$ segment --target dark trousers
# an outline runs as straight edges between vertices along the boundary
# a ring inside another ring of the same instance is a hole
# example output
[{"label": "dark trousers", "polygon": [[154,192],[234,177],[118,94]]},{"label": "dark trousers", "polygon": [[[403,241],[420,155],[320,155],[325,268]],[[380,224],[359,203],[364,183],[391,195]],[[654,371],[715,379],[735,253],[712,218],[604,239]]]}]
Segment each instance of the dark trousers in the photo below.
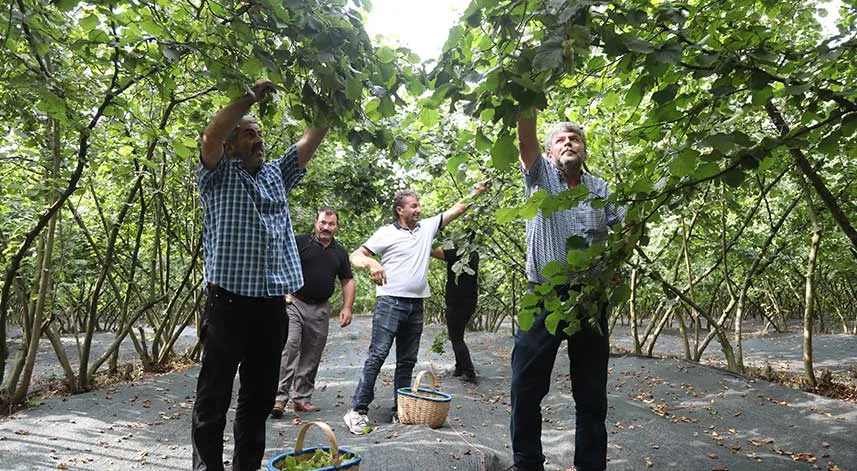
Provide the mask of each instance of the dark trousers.
[{"label": "dark trousers", "polygon": [[446,300],[446,321],[448,336],[452,344],[452,348],[455,356],[455,371],[462,373],[474,373],[474,366],[472,362],[469,350],[464,340],[464,334],[467,324],[473,315],[477,305],[477,298],[473,297],[448,297]]},{"label": "dark trousers", "polygon": [[515,465],[524,470],[543,470],[544,458],[541,440],[542,425],[541,402],[549,391],[552,371],[558,350],[563,340],[567,340],[573,397],[575,402],[576,422],[574,464],[578,470],[606,470],[607,433],[606,428],[607,396],[606,389],[609,352],[609,339],[607,335],[606,306],[601,309],[600,325],[604,336],[587,326],[570,337],[563,333],[561,324],[555,335],[550,335],[545,326],[546,310],[541,313],[528,331],[518,330],[512,355],[512,373],[511,402],[512,406],[511,431]]},{"label": "dark trousers", "polygon": [[260,468],[265,448],[265,421],[274,403],[278,380],[280,357],[287,335],[288,324],[284,297],[256,298],[240,296],[214,286],[210,290],[201,322],[200,332],[203,352],[192,419],[193,471],[223,471],[223,437],[236,371],[240,373],[240,381],[235,418],[233,425],[234,445],[232,467],[234,471],[255,471]]}]

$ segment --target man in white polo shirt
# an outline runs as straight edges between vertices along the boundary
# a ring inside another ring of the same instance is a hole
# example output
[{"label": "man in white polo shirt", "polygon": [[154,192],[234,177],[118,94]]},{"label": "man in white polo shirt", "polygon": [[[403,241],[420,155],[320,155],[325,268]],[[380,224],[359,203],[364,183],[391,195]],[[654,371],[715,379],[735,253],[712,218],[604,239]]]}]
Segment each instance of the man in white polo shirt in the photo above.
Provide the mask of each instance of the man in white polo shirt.
[{"label": "man in white polo shirt", "polygon": [[[490,185],[487,181],[478,185],[471,194],[441,214],[420,221],[421,210],[419,196],[411,190],[400,190],[395,195],[392,209],[396,222],[381,227],[359,248],[351,254],[350,261],[355,268],[368,268],[373,281],[376,285],[376,303],[373,316],[372,337],[368,354],[352,400],[352,408],[343,418],[351,433],[360,435],[371,431],[367,414],[369,405],[374,398],[374,386],[380,370],[388,355],[394,340],[396,344],[396,363],[394,385],[394,412],[396,389],[409,386],[413,369],[416,363],[423,326],[423,299],[430,296],[427,278],[432,242],[436,234],[444,227],[466,211],[470,198],[483,192]],[[380,262],[372,257],[380,255]]]}]

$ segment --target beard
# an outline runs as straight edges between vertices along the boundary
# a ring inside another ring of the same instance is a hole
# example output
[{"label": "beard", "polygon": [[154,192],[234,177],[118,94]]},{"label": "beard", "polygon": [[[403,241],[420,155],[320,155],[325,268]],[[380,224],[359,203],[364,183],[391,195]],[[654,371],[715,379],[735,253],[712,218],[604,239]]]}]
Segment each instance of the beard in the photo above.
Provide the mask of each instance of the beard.
[{"label": "beard", "polygon": [[574,151],[561,153],[555,160],[557,167],[563,174],[567,174],[570,172],[578,173],[582,167],[583,163],[585,160],[585,155]]}]

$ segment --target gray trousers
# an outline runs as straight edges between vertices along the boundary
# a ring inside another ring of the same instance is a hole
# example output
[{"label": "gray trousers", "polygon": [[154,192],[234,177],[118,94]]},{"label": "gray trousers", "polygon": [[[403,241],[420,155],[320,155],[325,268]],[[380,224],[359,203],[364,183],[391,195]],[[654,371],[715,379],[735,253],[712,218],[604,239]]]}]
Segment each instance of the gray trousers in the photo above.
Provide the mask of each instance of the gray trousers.
[{"label": "gray trousers", "polygon": [[289,335],[281,356],[279,382],[276,400],[286,402],[290,399],[294,402],[309,402],[314,389],[315,380],[322,355],[327,341],[330,311],[330,306],[327,302],[320,304],[309,304],[297,298],[293,298],[293,302],[287,308],[289,327]]}]

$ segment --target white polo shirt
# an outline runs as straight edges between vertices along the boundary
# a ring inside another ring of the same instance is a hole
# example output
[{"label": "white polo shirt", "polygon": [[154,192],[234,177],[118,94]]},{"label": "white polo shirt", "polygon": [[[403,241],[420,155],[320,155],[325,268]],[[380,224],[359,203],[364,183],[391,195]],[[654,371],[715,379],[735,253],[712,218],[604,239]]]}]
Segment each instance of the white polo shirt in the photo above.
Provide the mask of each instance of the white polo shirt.
[{"label": "white polo shirt", "polygon": [[430,294],[427,280],[432,242],[435,236],[441,229],[442,213],[422,221],[412,230],[394,223],[381,227],[362,245],[374,255],[380,254],[380,262],[384,269],[387,280],[385,285],[376,287],[376,296],[390,296],[416,298],[428,298]]}]

